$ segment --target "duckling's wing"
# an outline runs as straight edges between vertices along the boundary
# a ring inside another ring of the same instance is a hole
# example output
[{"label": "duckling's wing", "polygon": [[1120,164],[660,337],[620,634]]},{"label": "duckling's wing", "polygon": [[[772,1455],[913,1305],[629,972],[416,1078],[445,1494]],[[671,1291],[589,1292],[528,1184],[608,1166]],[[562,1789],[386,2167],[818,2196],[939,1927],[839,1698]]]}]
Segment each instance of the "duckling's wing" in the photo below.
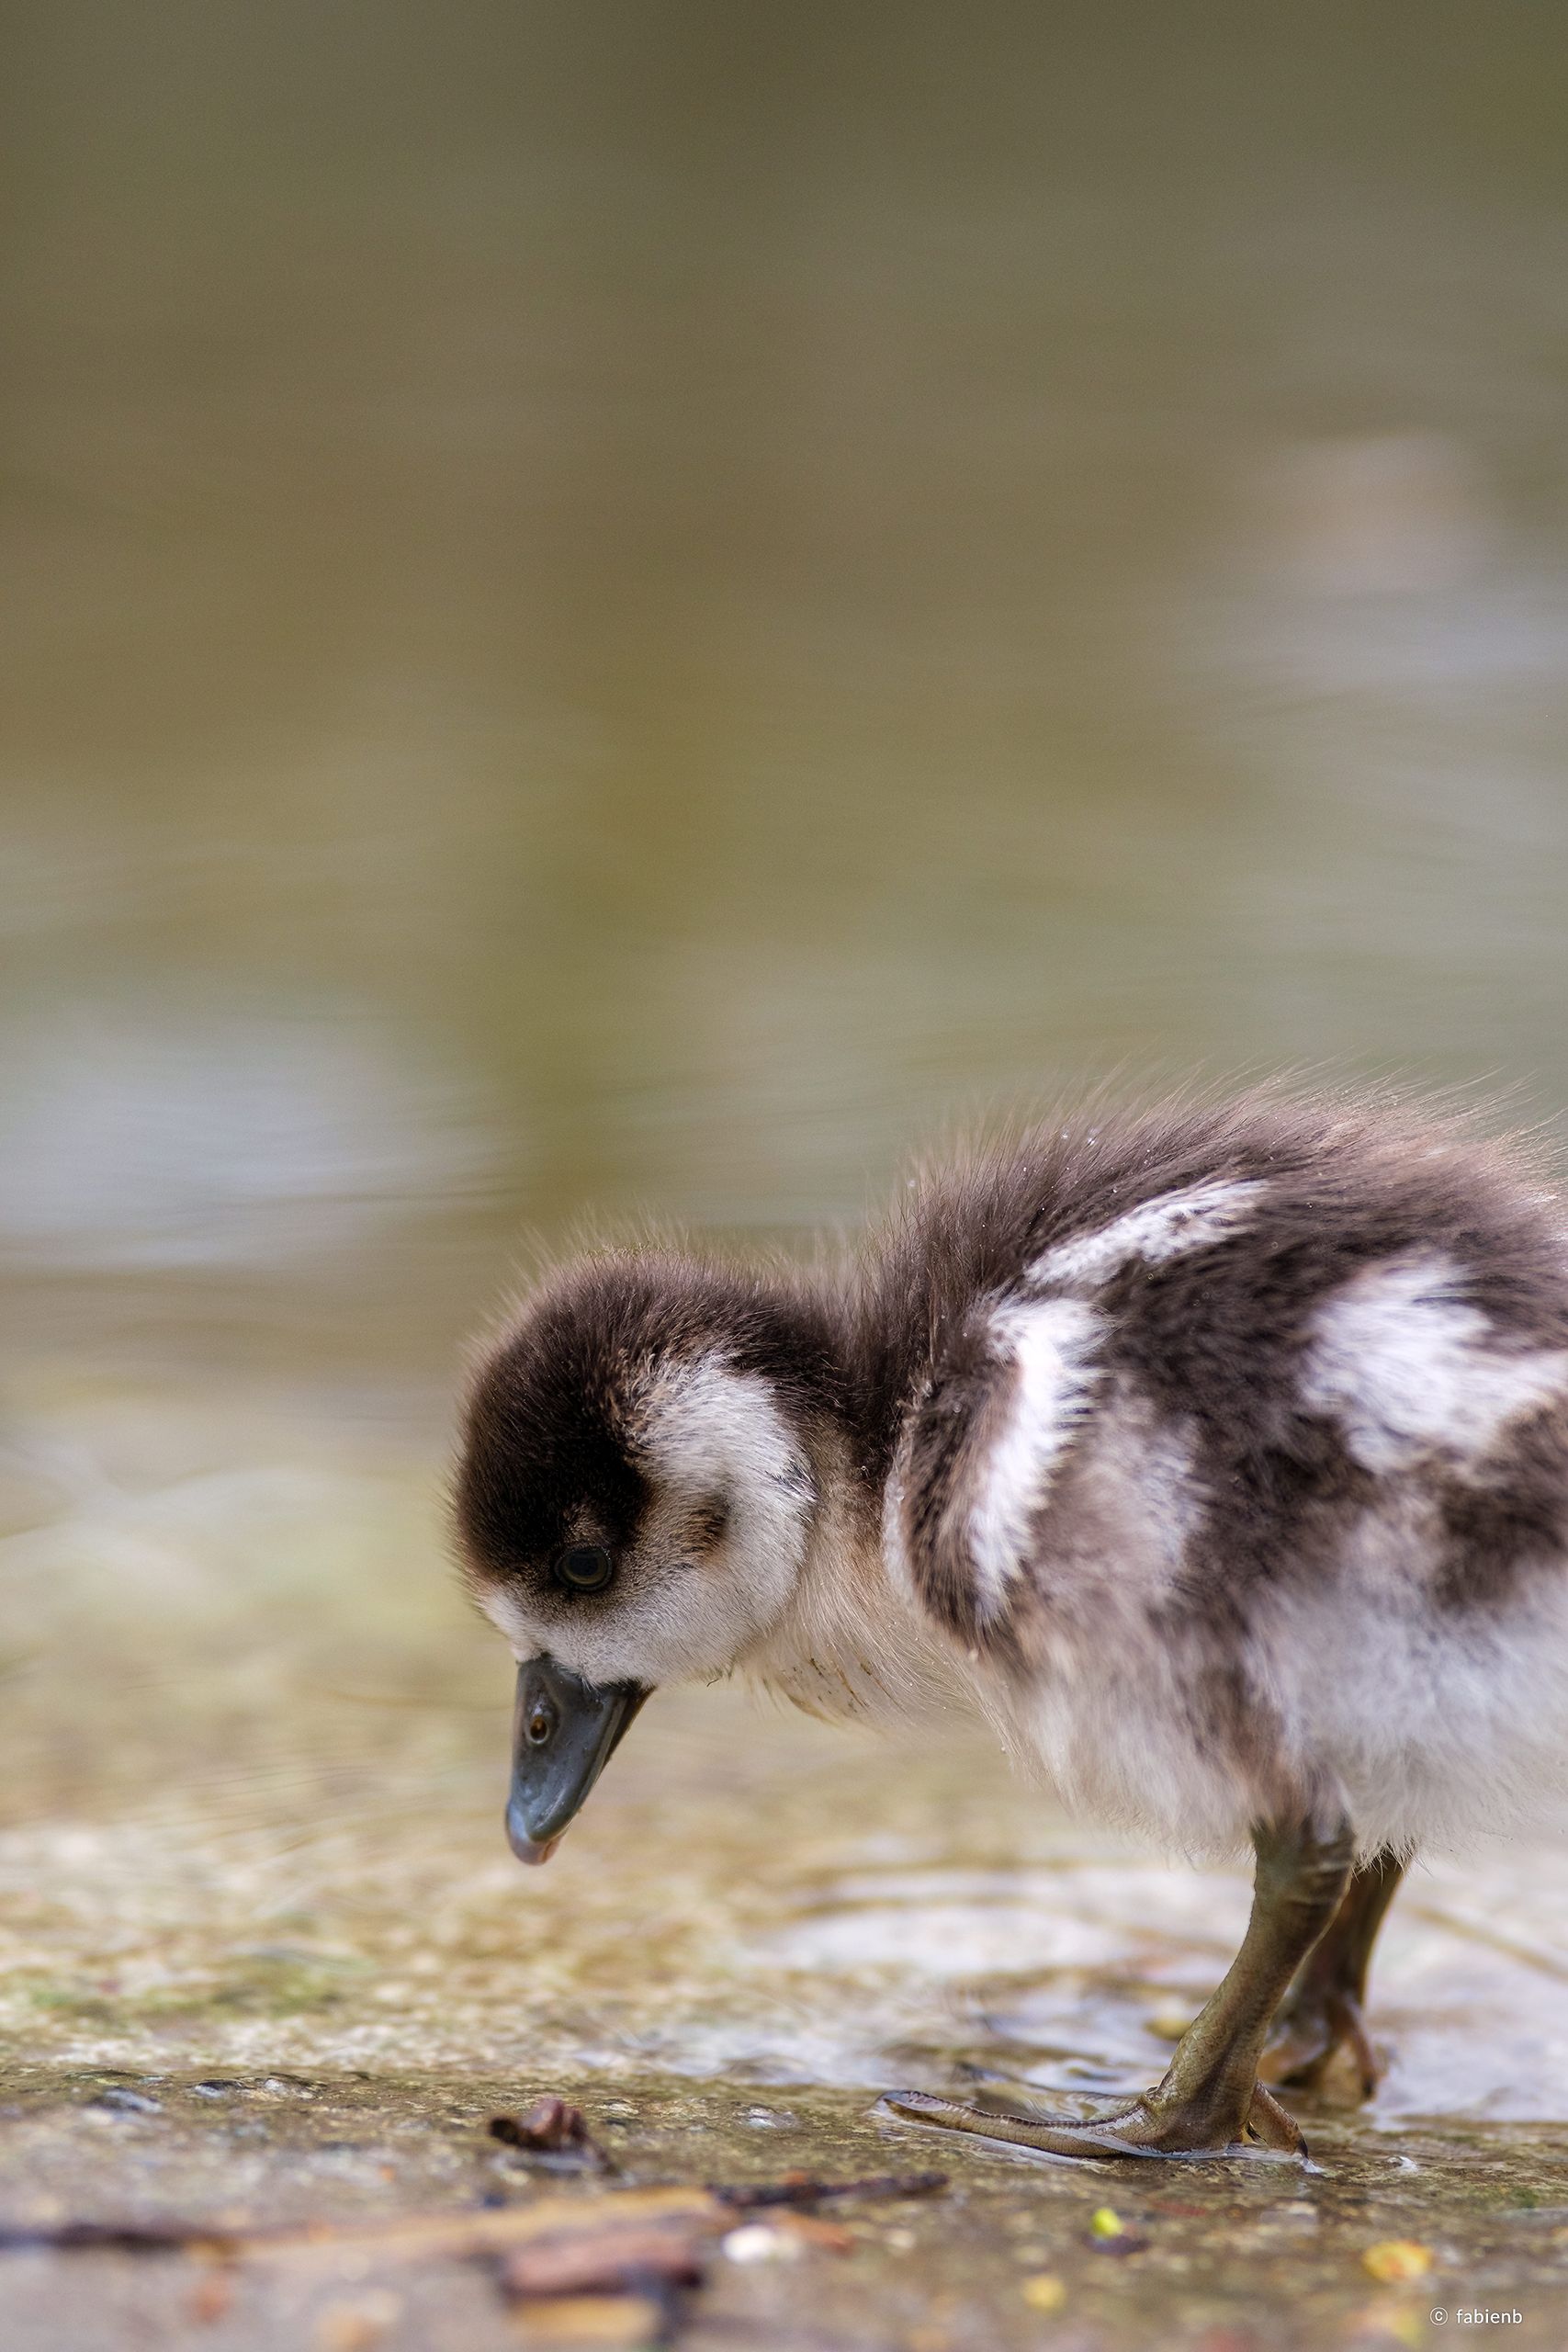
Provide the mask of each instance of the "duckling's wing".
[{"label": "duckling's wing", "polygon": [[965,1644],[990,1642],[1007,1623],[1032,1548],[1034,1521],[1046,1501],[1054,1472],[1069,1453],[1093,1407],[1101,1374],[1097,1351],[1104,1317],[1084,1298],[1011,1296],[976,1303],[907,1424],[893,1498],[898,1544],[914,1592],[939,1623]]}]

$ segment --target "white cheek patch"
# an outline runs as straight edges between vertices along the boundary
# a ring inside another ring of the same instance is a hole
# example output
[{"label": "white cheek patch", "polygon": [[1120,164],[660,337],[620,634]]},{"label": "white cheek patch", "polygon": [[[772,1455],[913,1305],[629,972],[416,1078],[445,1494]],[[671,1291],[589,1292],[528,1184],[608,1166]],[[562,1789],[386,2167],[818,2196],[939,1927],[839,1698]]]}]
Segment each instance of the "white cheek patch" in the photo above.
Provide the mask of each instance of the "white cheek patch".
[{"label": "white cheek patch", "polygon": [[1068,1447],[1092,1404],[1098,1372],[1093,1359],[1102,1318],[1078,1299],[1061,1299],[1000,1308],[989,1325],[998,1348],[1013,1361],[1013,1384],[1003,1425],[980,1469],[980,1489],[969,1514],[967,1532],[981,1618],[998,1612],[1027,1557],[1032,1521],[1045,1498],[1054,1468]]},{"label": "white cheek patch", "polygon": [[1214,1181],[1174,1192],[1142,1205],[1096,1232],[1058,1244],[1034,1262],[1029,1270],[1030,1283],[1054,1288],[1091,1288],[1105,1283],[1134,1260],[1156,1266],[1223,1242],[1248,1227],[1258,1198],[1267,1188],[1260,1180]]},{"label": "white cheek patch", "polygon": [[1486,1316],[1464,1298],[1464,1271],[1437,1252],[1423,1252],[1381,1264],[1356,1277],[1317,1311],[1301,1392],[1308,1409],[1337,1419],[1354,1458],[1373,1473],[1391,1473],[1434,1451],[1467,1464],[1483,1458],[1512,1422],[1568,1394],[1568,1351],[1503,1352]]},{"label": "white cheek patch", "polygon": [[765,1378],[737,1371],[720,1357],[711,1356],[670,1371],[656,1385],[639,1414],[636,1444],[657,1485],[668,1494],[699,1502],[718,1498],[728,1506],[728,1523],[721,1551],[736,1623],[737,1649],[771,1622],[788,1598],[805,1555],[816,1491],[809,1465]]}]

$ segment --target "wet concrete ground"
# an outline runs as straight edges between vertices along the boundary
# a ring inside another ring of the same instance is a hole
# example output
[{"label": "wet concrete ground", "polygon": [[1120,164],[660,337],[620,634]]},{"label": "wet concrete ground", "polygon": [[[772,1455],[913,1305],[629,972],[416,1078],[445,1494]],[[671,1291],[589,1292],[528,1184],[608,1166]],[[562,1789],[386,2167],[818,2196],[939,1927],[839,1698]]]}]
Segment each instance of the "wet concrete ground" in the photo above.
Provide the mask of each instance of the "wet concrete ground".
[{"label": "wet concrete ground", "polygon": [[[625,2183],[768,2179],[799,2163],[832,2176],[865,2175],[937,2154],[952,2183],[942,2194],[849,2203],[836,2216],[850,2245],[826,2247],[742,2222],[686,2306],[679,2336],[695,2346],[948,2347],[1169,2344],[1206,2348],[1438,2339],[1432,2308],[1519,2308],[1509,2341],[1560,2346],[1568,2296],[1568,2156],[1517,2131],[1413,2130],[1393,2145],[1337,2127],[1319,2133],[1319,2171],[1266,2163],[1082,2170],[944,2141],[934,2148],[878,2120],[863,2094],[792,2086],[788,2096],[636,2075],[572,2082],[614,2151]],[[527,2075],[294,2074],[201,2079],[181,2073],[17,2070],[7,2086],[2,2182],[9,2214],[41,2221],[73,2212],[207,2217],[209,2223],[362,2217],[546,2195],[560,2187],[496,2148],[484,2119],[527,2086]],[[280,2262],[99,2254],[10,2253],[0,2274],[0,2306],[8,2346],[198,2343],[222,2352],[260,2344],[504,2346],[540,2334],[502,2299],[488,2262],[402,2263],[392,2250],[326,2249]],[[1430,2247],[1431,2274],[1409,2286],[1375,2284],[1362,2263],[1367,2248],[1404,2239]],[[1092,2216],[1110,2202],[1123,2227],[1118,2239],[1096,2238]]]},{"label": "wet concrete ground", "polygon": [[[944,2169],[944,2193],[845,2205],[846,2245],[773,2228],[714,2256],[681,2316],[681,2341],[719,2346],[1199,2348],[1450,2341],[1475,2308],[1521,2312],[1492,2329],[1543,2348],[1568,2340],[1568,1869],[1560,1851],[1506,1853],[1417,1872],[1393,1912],[1374,1989],[1373,2028],[1391,2069],[1371,2109],[1300,2103],[1316,2168],[1283,2163],[1077,2167],[918,2129],[877,2110],[882,2090],[1009,2075],[1074,2096],[1139,2088],[1224,1967],[1247,1909],[1239,1871],[1196,1871],[1072,1826],[971,1738],[944,1730],[893,1747],[762,1710],[728,1688],[656,1699],[551,1866],[521,1871],[500,1837],[509,1677],[500,1645],[468,1617],[442,1569],[436,1476],[400,1430],[367,1413],[355,1441],[255,1404],[139,1406],[68,1393],[39,1400],[12,1447],[0,1849],[0,2223],[46,2231],[76,2220],[230,2228],[395,2216],[632,2187]],[[400,2347],[516,2344],[530,2332],[481,2259],[403,2261],[386,2245],[219,2266],[186,2256],[20,2249],[0,2254],[0,2341],[7,2346]],[[540,2172],[487,2135],[486,2119],[549,2091],[578,2100],[620,2168],[612,2183]],[[1403,2283],[1371,2276],[1369,2250],[1409,2240],[1430,2267]],[[624,2342],[625,2303],[592,2321]],[[1109,2204],[1122,2228],[1097,2238],[1091,2217]]]}]

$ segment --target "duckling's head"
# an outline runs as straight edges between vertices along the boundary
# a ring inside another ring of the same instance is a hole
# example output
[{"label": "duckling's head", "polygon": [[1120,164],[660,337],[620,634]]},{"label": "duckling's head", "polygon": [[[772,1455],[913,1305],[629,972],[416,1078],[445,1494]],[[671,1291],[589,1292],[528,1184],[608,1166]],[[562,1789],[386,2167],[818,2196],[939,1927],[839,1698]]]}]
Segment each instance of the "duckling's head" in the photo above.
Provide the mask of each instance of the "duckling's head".
[{"label": "duckling's head", "polygon": [[468,1395],[456,1494],[456,1521],[466,1573],[479,1604],[509,1642],[519,1665],[508,1834],[521,1860],[545,1860],[651,1689],[668,1681],[720,1675],[761,1645],[791,1600],[806,1558],[819,1497],[814,1435],[833,1409],[837,1377],[825,1316],[797,1289],[660,1252],[595,1255],[557,1274],[541,1287],[485,1355]]}]

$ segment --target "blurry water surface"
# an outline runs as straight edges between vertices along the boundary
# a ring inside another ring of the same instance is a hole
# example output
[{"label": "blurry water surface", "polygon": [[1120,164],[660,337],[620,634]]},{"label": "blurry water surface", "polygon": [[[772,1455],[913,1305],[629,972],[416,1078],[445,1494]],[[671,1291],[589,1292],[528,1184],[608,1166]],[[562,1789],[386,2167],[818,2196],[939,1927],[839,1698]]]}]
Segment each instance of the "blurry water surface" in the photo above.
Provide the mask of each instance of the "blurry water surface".
[{"label": "blurry water surface", "polygon": [[1398,12],[1108,9],[739,11],[710,6],[124,9],[90,0],[9,18],[4,128],[0,818],[0,1277],[14,1361],[105,1346],[254,1369],[260,1321],[278,1368],[355,1363],[439,1381],[527,1226],[551,1237],[587,1208],[787,1229],[857,1213],[909,1145],[950,1114],[1106,1070],[1327,1062],[1517,1082],[1545,1110],[1568,1093],[1568,156],[1558,119],[1568,33],[1551,8]]},{"label": "blurry water surface", "polygon": [[[505,1665],[446,1591],[437,1483],[460,1341],[531,1248],[630,1211],[784,1237],[861,1213],[908,1149],[952,1116],[1128,1070],[1346,1066],[1514,1088],[1532,1118],[1568,1100],[1568,19],[1559,8],[1161,7],[228,6],[80,0],[8,16],[1,85],[0,1357],[8,1818],[14,1885],[54,1890],[7,1947],[23,2031],[114,2036],[126,1987],[206,1984],[253,1914],[368,1949],[456,1838],[498,1951],[535,1915],[497,1839]],[[905,1936],[897,1900],[823,1894],[867,1857],[831,1843],[746,1931],[779,1968],[877,1965]],[[1407,2101],[1561,2113],[1568,2056],[1524,2048]],[[724,1713],[659,1747],[669,1804],[712,1780]],[[975,1967],[1013,1967],[1023,1945],[960,1877]],[[902,1828],[887,1867],[957,1871],[964,1857]],[[125,1969],[102,1991],[91,1969],[122,1895]],[[790,2064],[748,2009],[723,2048]],[[700,1815],[728,1888],[756,1868]],[[1523,1912],[1522,1980],[1557,1999]],[[354,1874],[389,1852],[386,1915]],[[821,2065],[877,2075],[854,2035]],[[695,2047],[666,2008],[660,2054]]]}]

